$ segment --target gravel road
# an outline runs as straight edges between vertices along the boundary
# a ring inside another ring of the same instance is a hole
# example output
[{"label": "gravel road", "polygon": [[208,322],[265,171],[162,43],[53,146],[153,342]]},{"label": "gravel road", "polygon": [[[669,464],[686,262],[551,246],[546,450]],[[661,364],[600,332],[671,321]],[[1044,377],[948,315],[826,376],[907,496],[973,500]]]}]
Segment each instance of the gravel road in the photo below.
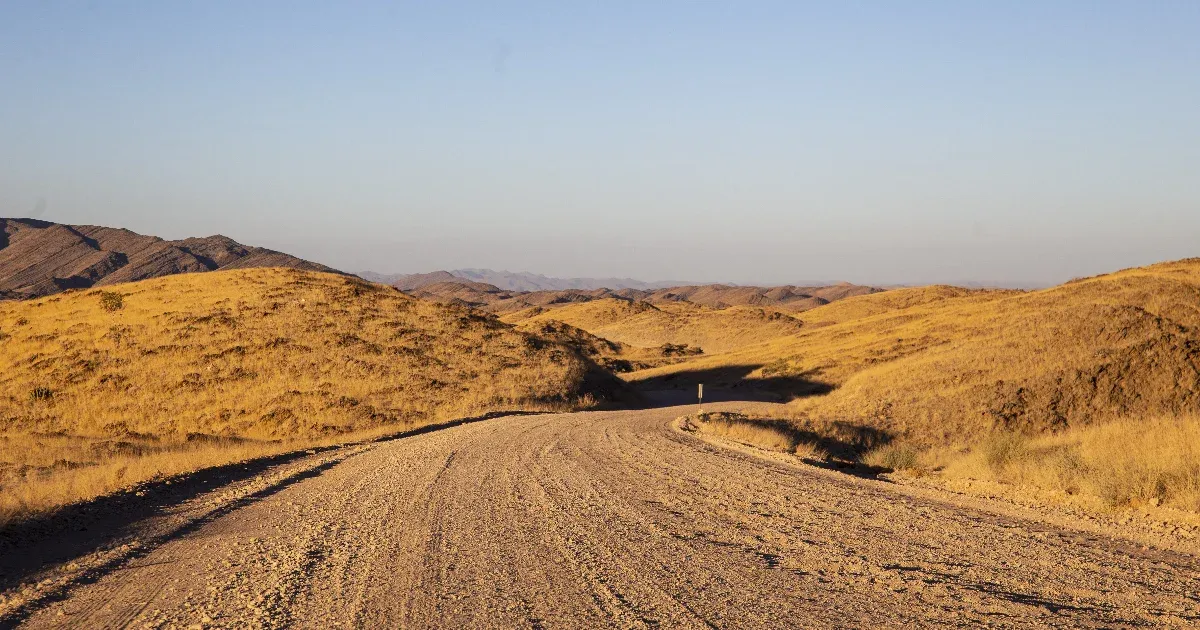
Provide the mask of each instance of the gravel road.
[{"label": "gravel road", "polygon": [[31,627],[399,627],[570,628],[581,627],[782,628],[805,627],[1100,627],[1200,625],[1200,561],[1187,554],[1143,548],[1126,541],[978,510],[953,499],[914,494],[892,484],[774,460],[703,440],[674,426],[681,409],[505,417],[320,456],[306,469],[261,477],[254,491],[214,493],[200,501],[208,511],[142,537],[135,553],[113,556],[7,618]]}]

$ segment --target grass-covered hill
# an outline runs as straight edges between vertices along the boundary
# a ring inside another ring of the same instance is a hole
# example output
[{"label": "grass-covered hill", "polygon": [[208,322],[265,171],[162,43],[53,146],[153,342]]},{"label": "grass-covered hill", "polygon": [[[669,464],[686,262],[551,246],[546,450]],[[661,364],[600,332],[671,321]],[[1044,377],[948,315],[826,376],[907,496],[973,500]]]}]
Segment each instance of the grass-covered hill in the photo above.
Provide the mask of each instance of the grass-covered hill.
[{"label": "grass-covered hill", "polygon": [[904,289],[846,299],[803,313],[804,327],[796,334],[632,375],[633,380],[661,379],[670,374],[714,375],[731,366],[743,366],[749,380],[786,378],[823,383],[833,388],[829,394],[798,399],[792,403],[796,412],[809,416],[852,420],[924,442],[947,442],[999,428],[1035,433],[1116,418],[1200,412],[1200,258],[1122,271],[1033,292],[973,291],[943,287]]},{"label": "grass-covered hill", "polygon": [[752,344],[797,333],[803,328],[801,322],[789,314],[770,309],[747,307],[710,308],[686,302],[655,305],[646,302],[611,298],[565,305],[550,309],[536,308],[500,316],[508,322],[560,321],[582,329],[600,337],[638,347],[658,347],[664,344],[683,345],[700,349],[706,354],[723,353]]},{"label": "grass-covered hill", "polygon": [[269,450],[414,427],[443,419],[502,409],[564,409],[590,406],[620,388],[622,384],[571,345],[518,330],[489,316],[463,308],[416,300],[392,288],[333,274],[271,268],[178,275],[0,305],[0,506],[11,511],[92,495],[141,477],[223,461],[248,450]]}]

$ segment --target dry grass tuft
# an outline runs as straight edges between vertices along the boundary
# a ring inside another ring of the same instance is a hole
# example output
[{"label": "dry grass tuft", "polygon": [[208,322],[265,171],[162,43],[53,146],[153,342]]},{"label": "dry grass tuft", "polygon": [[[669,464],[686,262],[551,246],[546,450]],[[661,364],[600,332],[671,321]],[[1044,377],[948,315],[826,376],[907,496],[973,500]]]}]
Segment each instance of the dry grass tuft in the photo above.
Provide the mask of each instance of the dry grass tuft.
[{"label": "dry grass tuft", "polygon": [[562,410],[589,406],[617,390],[621,383],[568,345],[516,330],[494,318],[467,309],[418,301],[388,287],[337,275],[282,269],[251,269],[165,277],[121,286],[121,290],[71,292],[28,302],[0,302],[0,473],[0,520],[105,493],[156,476],[317,444],[349,440],[365,434],[399,431],[450,418],[506,409]]},{"label": "dry grass tuft", "polygon": [[868,466],[896,471],[923,471],[921,451],[912,445],[896,442],[891,442],[868,451],[861,457],[861,461]]}]

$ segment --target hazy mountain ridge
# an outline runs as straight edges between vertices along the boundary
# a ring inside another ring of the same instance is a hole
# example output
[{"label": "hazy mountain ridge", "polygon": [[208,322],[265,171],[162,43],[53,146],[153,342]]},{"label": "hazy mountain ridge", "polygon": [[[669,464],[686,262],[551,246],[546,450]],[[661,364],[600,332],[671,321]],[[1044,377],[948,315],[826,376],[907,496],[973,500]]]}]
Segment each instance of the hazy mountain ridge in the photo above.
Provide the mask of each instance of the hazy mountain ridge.
[{"label": "hazy mountain ridge", "polygon": [[588,290],[578,289],[523,291],[506,290],[492,284],[461,279],[443,280],[433,274],[423,274],[433,281],[425,283],[411,276],[392,285],[417,298],[474,307],[500,314],[532,308],[552,308],[568,304],[615,298],[626,301],[641,301],[653,304],[685,303],[719,309],[735,306],[744,306],[775,309],[792,312],[801,312],[848,297],[877,293],[884,290],[874,287],[846,284],[821,287],[749,287],[726,285],[699,285],[677,286],[654,290],[600,288]]},{"label": "hazy mountain ridge", "polygon": [[28,299],[54,294],[69,289],[108,285],[177,274],[257,267],[284,267],[312,271],[343,273],[334,269],[273,250],[244,245],[222,235],[171,241],[122,229],[90,225],[69,225],[31,219],[0,219],[0,299]]},{"label": "hazy mountain ridge", "polygon": [[393,285],[403,290],[419,289],[426,285],[441,282],[452,282],[458,279],[489,284],[500,290],[521,292],[611,289],[615,290],[626,289],[652,290],[688,284],[684,282],[670,281],[648,282],[630,278],[561,278],[526,272],[515,272],[476,268],[466,268],[447,271],[442,270],[425,273],[401,274],[392,274],[369,271],[357,272],[359,276],[370,281]]},{"label": "hazy mountain ridge", "polygon": [[670,281],[647,282],[630,278],[560,278],[525,272],[496,271],[488,269],[469,268],[450,271],[452,275],[477,282],[482,282],[493,285],[503,290],[516,291],[561,291],[565,290],[628,289],[650,290],[675,286],[683,283]]},{"label": "hazy mountain ridge", "polygon": [[696,284],[661,282],[647,282],[625,278],[558,278],[524,272],[517,273],[482,269],[467,269],[402,275],[359,272],[367,280],[386,283],[419,298],[480,308],[498,313],[507,313],[533,307],[545,307],[610,298],[644,301],[654,303],[687,302],[714,308],[733,306],[767,307],[796,312],[811,309],[843,298],[880,292],[881,288],[843,283],[820,286],[749,286],[730,284]]}]

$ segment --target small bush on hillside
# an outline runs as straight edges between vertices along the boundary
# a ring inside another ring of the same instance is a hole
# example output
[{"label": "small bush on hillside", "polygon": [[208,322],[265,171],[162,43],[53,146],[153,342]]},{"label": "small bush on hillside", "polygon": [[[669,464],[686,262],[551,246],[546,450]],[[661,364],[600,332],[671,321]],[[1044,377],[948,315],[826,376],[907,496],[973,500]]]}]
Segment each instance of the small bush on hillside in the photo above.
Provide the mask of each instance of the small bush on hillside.
[{"label": "small bush on hillside", "polygon": [[793,371],[793,367],[787,359],[779,358],[762,367],[761,373],[764,377],[781,376],[790,375]]},{"label": "small bush on hillside", "polygon": [[664,356],[689,356],[703,354],[703,349],[698,347],[691,347],[687,344],[679,344],[665,343],[659,348]]},{"label": "small bush on hillside", "polygon": [[100,294],[100,304],[102,309],[109,312],[113,312],[123,308],[123,295],[116,292],[112,292],[102,291]]},{"label": "small bush on hillside", "polygon": [[41,386],[33,388],[29,393],[29,400],[33,402],[49,400],[53,397],[53,393],[50,388]]},{"label": "small bush on hillside", "polygon": [[1028,438],[1018,433],[1001,431],[994,433],[984,440],[981,446],[982,453],[987,464],[997,471],[1001,471],[1011,464],[1024,458],[1028,451]]},{"label": "small bush on hillside", "polygon": [[895,442],[890,442],[869,451],[862,457],[861,461],[870,466],[889,469],[894,471],[901,470],[916,470],[920,468],[921,452],[913,446]]}]

